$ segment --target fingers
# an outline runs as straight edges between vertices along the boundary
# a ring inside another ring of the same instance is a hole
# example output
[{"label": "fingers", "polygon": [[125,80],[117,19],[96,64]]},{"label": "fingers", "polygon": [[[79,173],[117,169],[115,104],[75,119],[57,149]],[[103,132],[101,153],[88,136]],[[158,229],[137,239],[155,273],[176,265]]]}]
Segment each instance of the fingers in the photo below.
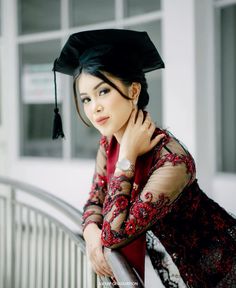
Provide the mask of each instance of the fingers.
[{"label": "fingers", "polygon": [[161,141],[161,139],[165,137],[165,134],[161,134],[157,135],[153,140],[152,139],[150,143],[151,149]]},{"label": "fingers", "polygon": [[137,112],[136,119],[136,124],[138,125],[142,125],[143,124],[144,116],[143,111],[142,110],[138,110]]},{"label": "fingers", "polygon": [[90,260],[94,271],[100,276],[109,276],[107,277],[113,276],[113,273],[106,260],[103,254],[102,249],[97,250],[96,248],[96,253],[94,250],[94,253],[90,254]]},{"label": "fingers", "polygon": [[132,111],[130,116],[128,125],[133,125],[134,124],[136,120],[136,116],[138,112],[138,109],[136,108],[134,109],[132,110],[134,111]]}]

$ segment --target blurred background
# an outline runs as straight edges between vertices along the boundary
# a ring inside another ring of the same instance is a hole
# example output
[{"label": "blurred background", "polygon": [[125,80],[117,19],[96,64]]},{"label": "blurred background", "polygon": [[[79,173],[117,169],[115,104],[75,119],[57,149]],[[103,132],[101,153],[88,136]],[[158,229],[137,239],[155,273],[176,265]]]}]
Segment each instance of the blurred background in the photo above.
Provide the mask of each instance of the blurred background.
[{"label": "blurred background", "polygon": [[38,186],[65,200],[80,210],[87,198],[94,167],[94,162],[99,136],[94,129],[85,127],[78,117],[73,103],[72,78],[57,74],[60,105],[66,139],[52,141],[52,131],[54,94],[52,64],[70,34],[78,31],[105,28],[122,28],[147,31],[160,53],[166,65],[166,69],[147,74],[150,96],[149,110],[157,125],[168,129],[185,144],[196,160],[197,170],[197,177],[201,186],[206,193],[229,211],[236,213],[236,63],[236,0],[110,0],[0,0],[0,174]]}]

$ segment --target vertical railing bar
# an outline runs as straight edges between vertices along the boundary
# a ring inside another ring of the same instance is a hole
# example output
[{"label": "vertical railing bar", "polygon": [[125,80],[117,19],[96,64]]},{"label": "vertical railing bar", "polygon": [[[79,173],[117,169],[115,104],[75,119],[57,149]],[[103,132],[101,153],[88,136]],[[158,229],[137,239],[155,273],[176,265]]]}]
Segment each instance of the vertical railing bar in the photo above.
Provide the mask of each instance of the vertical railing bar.
[{"label": "vertical railing bar", "polygon": [[87,272],[88,268],[87,270],[88,266],[87,259],[84,254],[82,255],[83,261],[83,278],[84,288],[88,286],[87,284],[88,284]]},{"label": "vertical railing bar", "polygon": [[42,222],[42,216],[39,212],[38,215],[38,240],[39,244],[38,249],[38,258],[38,281],[39,287],[42,287],[42,279],[41,274],[42,276],[42,269],[41,271],[42,265],[42,245],[43,239]]},{"label": "vertical railing bar", "polygon": [[12,284],[12,281],[14,278],[15,273],[14,268],[14,260],[15,254],[13,238],[14,240],[14,224],[15,218],[14,207],[13,203],[15,198],[15,191],[13,187],[12,189],[11,187],[9,196],[7,199],[7,209],[6,213],[8,223],[7,226],[9,230],[7,232],[8,241],[7,242],[7,248],[6,246],[7,252],[6,264],[7,274],[7,287],[9,287],[14,288]]},{"label": "vertical railing bar", "polygon": [[41,264],[42,264],[41,269],[41,274],[42,284],[42,288],[44,287],[44,278],[45,274],[44,271],[45,267],[44,264],[45,248],[45,236],[46,238],[45,228],[44,224],[45,224],[43,215],[41,219],[42,229],[41,227],[42,231],[42,248],[41,253],[42,251],[41,255],[42,259]]},{"label": "vertical railing bar", "polygon": [[60,287],[63,288],[62,286],[61,279],[60,274],[61,276],[61,230],[62,229],[58,228],[58,235],[57,233],[58,239],[58,252],[57,250],[58,256],[57,255],[58,263],[57,268],[58,272],[57,277],[58,284],[58,288]]},{"label": "vertical railing bar", "polygon": [[10,192],[10,196],[6,198],[5,220],[6,234],[6,256],[5,260],[6,270],[6,287],[11,287],[11,280],[12,260],[12,231],[13,229],[12,224],[13,226],[12,204],[11,200],[12,194],[12,189]]},{"label": "vertical railing bar", "polygon": [[35,261],[36,259],[35,264],[35,288],[39,287],[38,286],[38,239],[39,235],[38,226],[38,214],[36,211],[35,216]]},{"label": "vertical railing bar", "polygon": [[19,272],[19,287],[21,288],[22,286],[22,277],[23,261],[22,255],[23,249],[23,241],[22,237],[23,238],[22,234],[23,224],[22,220],[23,216],[23,209],[22,205],[19,205],[19,236],[19,245],[20,249],[19,262],[20,267]]},{"label": "vertical railing bar", "polygon": [[[3,215],[3,200],[1,196],[0,201],[0,229],[1,227],[0,232],[0,255],[3,255],[5,248],[4,250],[3,236],[5,233],[4,228],[3,217],[2,213]],[[3,270],[3,259],[5,258],[1,257],[0,258],[0,285],[3,286],[3,275],[4,277]]]},{"label": "vertical railing bar", "polygon": [[51,253],[52,251],[51,260],[52,260],[51,265],[51,287],[56,287],[55,284],[55,266],[53,262],[55,255],[52,253],[55,253],[55,226],[53,222],[51,222],[52,226],[51,224],[52,229],[51,246]]},{"label": "vertical railing bar", "polygon": [[3,255],[0,260],[1,262],[1,284],[3,284],[3,288],[5,284],[4,281],[5,277],[4,268],[4,260],[6,256],[5,255],[5,251],[4,247],[5,247],[4,235],[6,235],[6,231],[5,230],[6,228],[4,224],[5,224],[4,214],[4,210],[5,204],[4,206],[5,199],[1,199],[1,220],[0,218],[1,224],[2,232],[0,236],[1,240],[1,255]]},{"label": "vertical railing bar", "polygon": [[19,233],[19,225],[18,221],[19,215],[18,203],[16,201],[15,204],[15,237],[14,242],[16,254],[15,252],[15,262],[14,260],[15,266],[15,277],[13,281],[14,281],[14,287],[18,287],[17,282],[18,284],[19,271],[19,267],[18,263],[19,257],[18,241]]},{"label": "vertical railing bar", "polygon": [[67,260],[68,264],[68,273],[67,271],[68,275],[68,287],[71,288],[71,272],[70,274],[71,270],[71,262],[70,264],[71,258],[71,240],[69,236],[68,237],[68,262]]},{"label": "vertical railing bar", "polygon": [[18,288],[19,286],[19,279],[20,259],[19,255],[20,251],[19,246],[19,233],[20,228],[19,221],[19,205],[17,201],[14,201],[15,209],[15,235],[14,239],[15,259],[14,258],[15,273],[13,281],[14,283],[14,287]]},{"label": "vertical railing bar", "polygon": [[49,281],[49,259],[50,261],[49,252],[49,244],[50,234],[49,229],[50,231],[49,219],[47,219],[45,218],[45,249],[46,252],[44,264],[45,270],[45,275],[44,288],[47,288]]},{"label": "vertical railing bar", "polygon": [[12,226],[11,227],[12,231],[11,236],[11,250],[12,248],[11,255],[11,268],[10,275],[9,275],[11,279],[10,284],[11,284],[11,288],[15,288],[15,260],[16,256],[15,241],[15,234],[16,236],[15,229],[16,218],[15,209],[15,201],[16,197],[15,190],[13,187],[11,190],[11,197],[10,201],[11,215]]},{"label": "vertical railing bar", "polygon": [[26,247],[27,255],[24,256],[27,258],[27,264],[26,262],[27,268],[27,274],[28,274],[26,278],[28,280],[26,280],[27,282],[26,287],[30,288],[30,262],[31,264],[30,257],[30,249],[31,245],[30,240],[30,211],[27,207],[26,214]]},{"label": "vertical railing bar", "polygon": [[39,236],[40,242],[39,257],[40,263],[39,268],[40,266],[39,272],[41,272],[40,275],[40,284],[42,284],[38,287],[43,287],[43,276],[42,278],[43,274],[43,238],[44,234],[43,221],[43,215],[40,215],[40,222],[39,220],[40,226],[40,238]]},{"label": "vertical railing bar", "polygon": [[54,274],[55,278],[54,277],[55,281],[55,287],[58,287],[58,275],[57,271],[58,267],[58,254],[57,256],[58,252],[58,228],[56,225],[55,230],[55,276]]},{"label": "vertical railing bar", "polygon": [[64,276],[65,270],[63,269],[64,267],[64,257],[65,249],[64,251],[65,245],[65,238],[64,231],[62,231],[62,249],[61,254],[62,252],[61,265],[61,271],[62,269],[61,277],[62,277],[61,279],[62,287],[64,287]]},{"label": "vertical railing bar", "polygon": [[[7,201],[5,198],[4,213],[4,225],[5,229],[4,229],[6,232],[4,235],[5,236],[4,239],[5,248],[4,251],[4,257],[5,255],[4,259],[7,259],[7,254],[6,249],[7,251],[6,247],[7,245],[7,216],[6,218],[7,214],[6,216],[7,210]],[[7,275],[6,270],[7,272],[6,266],[8,265],[4,265],[4,287],[8,286],[7,285]]]},{"label": "vertical railing bar", "polygon": [[64,247],[64,261],[63,266],[64,282],[64,288],[67,284],[67,276],[69,275],[66,275],[66,266],[67,256],[66,258],[67,254],[67,236],[65,232],[64,231],[65,236]]},{"label": "vertical railing bar", "polygon": [[77,246],[75,242],[74,245],[74,269],[75,273],[74,278],[74,288],[77,288],[77,268],[78,270],[77,265],[78,258],[77,255],[78,251],[77,250]]},{"label": "vertical railing bar", "polygon": [[84,266],[83,268],[84,263],[83,258],[83,254],[81,250],[79,248],[78,254],[79,252],[79,265],[80,263],[79,267],[80,283],[80,287],[82,288],[84,285],[83,284],[85,280],[84,279]]},{"label": "vertical railing bar", "polygon": [[49,260],[48,258],[49,262],[48,260],[49,265],[48,270],[48,288],[50,288],[51,271],[51,223],[49,220],[48,227],[49,225],[48,244],[48,254],[49,258],[48,256]]},{"label": "vertical railing bar", "polygon": [[37,225],[36,220],[37,216],[36,215],[36,211],[33,210],[31,214],[32,216],[31,220],[32,225],[31,238],[31,245],[30,256],[31,254],[34,260],[35,258],[35,261],[32,261],[31,270],[31,276],[30,287],[34,287],[36,288],[35,283],[36,285],[36,281],[35,279],[37,271],[36,270],[36,264],[37,260],[36,256],[37,250],[36,250],[37,232]]}]

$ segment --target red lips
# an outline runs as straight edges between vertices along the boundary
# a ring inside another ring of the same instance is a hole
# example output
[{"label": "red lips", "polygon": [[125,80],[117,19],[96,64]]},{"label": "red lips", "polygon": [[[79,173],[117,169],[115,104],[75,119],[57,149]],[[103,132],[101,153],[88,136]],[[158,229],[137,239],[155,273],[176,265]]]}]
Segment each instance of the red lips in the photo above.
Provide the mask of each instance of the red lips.
[{"label": "red lips", "polygon": [[95,120],[96,122],[96,123],[100,124],[100,125],[105,123],[109,118],[108,116],[104,117],[100,117]]}]

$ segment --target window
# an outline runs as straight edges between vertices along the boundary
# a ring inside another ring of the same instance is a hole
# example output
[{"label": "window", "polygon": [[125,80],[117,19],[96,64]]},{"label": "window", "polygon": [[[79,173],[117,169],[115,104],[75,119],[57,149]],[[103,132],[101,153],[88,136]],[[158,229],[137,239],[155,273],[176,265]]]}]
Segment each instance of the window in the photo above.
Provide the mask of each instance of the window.
[{"label": "window", "polygon": [[160,0],[150,0],[146,1],[140,0],[127,0],[125,1],[124,2],[125,16],[128,17],[132,16],[139,15],[146,13],[155,11],[160,10]]},{"label": "window", "polygon": [[235,82],[236,76],[236,4],[234,5],[222,6],[217,10],[218,22],[220,34],[217,49],[219,49],[217,54],[218,62],[218,67],[217,82],[215,82],[220,84],[217,88],[219,97],[218,96],[217,109],[217,125],[218,131],[217,136],[217,149],[219,158],[218,165],[218,171],[230,173],[236,173],[236,127],[236,80]]},{"label": "window", "polygon": [[21,154],[27,156],[37,156],[62,157],[62,141],[51,141],[52,137],[52,124],[54,104],[53,76],[52,71],[52,64],[56,54],[58,54],[60,49],[60,42],[56,40],[34,43],[21,44],[19,47],[20,62],[21,94],[21,116],[23,128],[21,131],[23,131],[22,145]]},{"label": "window", "polygon": [[[59,103],[66,137],[65,141],[56,140],[52,142],[52,126],[54,102],[52,63],[59,53],[69,34],[83,30],[110,28],[121,28],[148,31],[159,51],[161,50],[161,27],[160,0],[151,0],[146,3],[142,1],[120,0],[100,0],[96,3],[90,0],[66,0],[40,1],[18,0],[18,19],[19,67],[21,115],[20,123],[21,147],[21,156],[27,156],[65,158],[94,158],[100,136],[98,131],[93,128],[86,127],[78,117],[73,100],[72,80],[58,73],[57,74],[59,99]],[[155,71],[147,74],[150,98],[149,108],[157,125],[161,126],[162,103],[161,98],[161,71]],[[63,85],[60,85],[62,77]]]},{"label": "window", "polygon": [[114,4],[115,0],[100,0],[96,1],[96,5],[94,0],[71,0],[70,11],[70,26],[72,27],[99,23],[100,22],[110,21],[114,20],[115,16],[115,9]]},{"label": "window", "polygon": [[41,32],[53,30],[60,29],[60,0],[39,0],[41,1],[35,0],[18,0],[18,34],[24,34]]}]

